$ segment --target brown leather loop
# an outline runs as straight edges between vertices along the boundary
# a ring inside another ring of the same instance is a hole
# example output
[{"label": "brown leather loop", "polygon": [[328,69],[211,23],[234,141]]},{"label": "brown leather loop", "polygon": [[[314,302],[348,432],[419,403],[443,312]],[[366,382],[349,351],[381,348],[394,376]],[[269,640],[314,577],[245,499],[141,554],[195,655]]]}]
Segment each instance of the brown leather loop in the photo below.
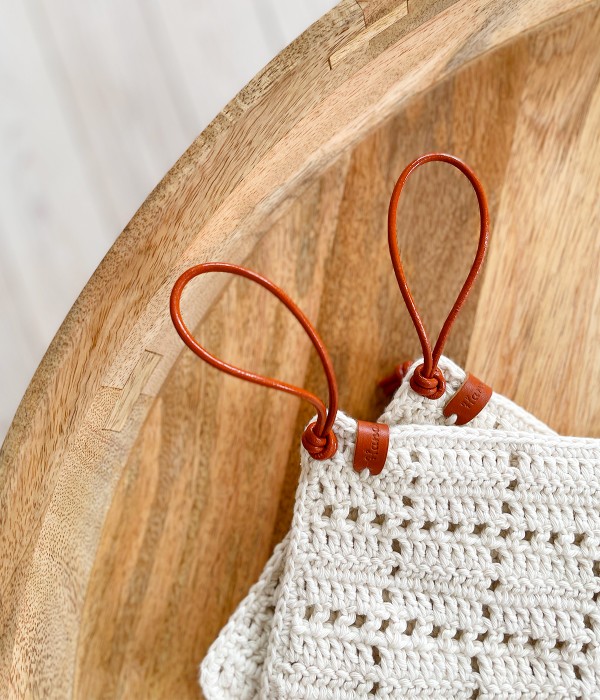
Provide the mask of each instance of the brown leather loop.
[{"label": "brown leather loop", "polygon": [[[212,366],[233,376],[264,386],[282,391],[299,397],[311,403],[317,411],[317,420],[306,428],[302,442],[309,453],[316,459],[326,459],[334,454],[337,448],[337,441],[332,428],[337,413],[338,401],[338,394],[336,378],[330,357],[320,337],[306,316],[286,293],[269,280],[255,272],[241,266],[229,263],[210,262],[201,264],[188,269],[177,280],[172,290],[170,300],[170,312],[173,323],[178,333],[186,345],[196,354]],[[183,321],[180,305],[182,293],[185,287],[193,278],[208,272],[225,272],[244,277],[261,285],[281,301],[293,314],[307,333],[321,360],[327,380],[329,393],[329,409],[326,408],[322,400],[310,392],[294,385],[238,368],[214,356],[198,343]]]},{"label": "brown leather loop", "polygon": [[[412,388],[422,395],[431,398],[439,398],[444,392],[440,379],[444,379],[437,365],[452,326],[473,285],[482,265],[489,240],[489,216],[487,200],[482,184],[469,166],[459,159],[451,155],[440,153],[430,153],[417,158],[404,169],[393,190],[388,213],[388,239],[390,252],[395,273],[404,300],[420,340],[425,362],[415,370],[411,384]],[[408,286],[401,260],[397,239],[397,212],[400,195],[410,174],[420,166],[431,161],[440,161],[448,163],[459,169],[470,181],[476,193],[480,212],[480,231],[479,242],[475,257],[469,273],[448,316],[443,325],[433,351],[425,329]],[[434,381],[434,385],[430,385],[429,380]]]},{"label": "brown leather loop", "polygon": [[396,366],[391,374],[380,380],[378,384],[382,389],[386,396],[391,396],[400,386],[413,362],[410,359]]},{"label": "brown leather loop", "polygon": [[338,445],[336,436],[332,429],[325,437],[320,437],[315,434],[316,422],[313,422],[308,425],[303,434],[302,439],[302,444],[312,457],[319,460],[323,460],[327,459],[335,454]]}]

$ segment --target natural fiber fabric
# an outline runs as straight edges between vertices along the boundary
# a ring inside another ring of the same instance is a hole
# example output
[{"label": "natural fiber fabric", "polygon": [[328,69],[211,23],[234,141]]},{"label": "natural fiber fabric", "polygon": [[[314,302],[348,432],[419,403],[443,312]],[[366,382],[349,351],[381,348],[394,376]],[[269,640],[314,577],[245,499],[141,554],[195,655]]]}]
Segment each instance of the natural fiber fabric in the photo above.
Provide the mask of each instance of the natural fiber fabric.
[{"label": "natural fiber fabric", "polygon": [[351,469],[357,422],[338,412],[335,428],[340,448],[331,459],[318,463],[304,451],[290,539],[262,679],[260,697],[272,699],[330,699],[427,697],[478,698],[592,698],[600,695],[600,441],[458,427],[419,425],[392,426],[386,468],[377,476]]},{"label": "natural fiber fabric", "polygon": [[284,557],[288,536],[276,546],[259,579],[236,610],[211,647],[201,666],[200,680],[206,700],[251,700],[257,696],[277,599],[279,579],[283,571]]},{"label": "natural fiber fabric", "polygon": [[200,683],[206,700],[252,700],[258,697],[261,677],[271,631],[275,609],[279,595],[279,585],[283,570],[289,537],[289,533],[277,546],[262,572],[261,577],[235,611],[210,648],[200,667]]},{"label": "natural fiber fabric", "polygon": [[[379,420],[389,425],[412,424],[446,425],[448,421],[443,414],[444,407],[461,386],[466,377],[465,371],[448,358],[441,356],[439,366],[446,380],[446,391],[437,401],[418,395],[410,386],[410,378],[422,359],[414,362],[408,371],[404,380]],[[545,434],[555,434],[548,426],[504,396],[494,392],[487,405],[467,426],[473,429],[497,429],[507,431],[521,431]]]},{"label": "natural fiber fabric", "polygon": [[[201,666],[201,682],[207,700],[240,698],[244,700],[257,697],[259,681],[267,649],[268,638],[271,630],[274,608],[278,598],[278,584],[283,568],[288,536],[277,547],[262,574],[260,579],[240,605],[211,647]],[[440,363],[447,381],[446,395],[434,402],[424,399],[411,390],[408,381],[417,363],[413,364],[401,386],[380,420],[391,425],[409,423],[444,424],[446,420],[442,413],[443,406],[464,380],[465,372],[447,358],[442,357]],[[549,428],[518,406],[501,395],[493,394],[489,403],[479,416],[471,423],[477,427],[501,427],[506,430],[525,431],[553,434]]]}]

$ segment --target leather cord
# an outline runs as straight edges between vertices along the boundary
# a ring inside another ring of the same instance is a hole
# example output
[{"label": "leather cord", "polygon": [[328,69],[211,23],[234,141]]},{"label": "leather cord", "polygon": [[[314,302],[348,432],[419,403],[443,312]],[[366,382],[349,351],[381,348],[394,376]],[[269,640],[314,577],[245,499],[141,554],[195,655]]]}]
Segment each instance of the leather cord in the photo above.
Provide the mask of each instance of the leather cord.
[{"label": "leather cord", "polygon": [[392,373],[378,382],[378,385],[383,391],[386,396],[391,396],[398,389],[412,364],[412,360],[407,360],[395,367]]},{"label": "leather cord", "polygon": [[[186,345],[197,355],[212,366],[233,376],[267,387],[275,389],[300,397],[313,405],[317,412],[317,420],[307,427],[302,438],[302,443],[312,457],[321,460],[331,457],[337,450],[337,440],[332,428],[337,413],[338,401],[337,383],[332,363],[327,350],[317,332],[303,312],[285,292],[263,276],[239,265],[227,263],[210,262],[191,267],[178,278],[172,290],[170,300],[170,312],[173,323],[178,333]],[[281,301],[294,315],[308,335],[320,358],[326,375],[329,393],[329,410],[320,398],[306,390],[291,384],[242,369],[221,360],[207,351],[194,337],[185,324],[181,312],[181,298],[183,290],[192,279],[207,272],[224,272],[244,277],[261,285]]]},{"label": "leather cord", "polygon": [[[391,197],[388,214],[388,239],[391,258],[397,280],[405,303],[419,338],[424,358],[424,362],[416,368],[411,379],[411,387],[420,395],[435,399],[443,395],[445,388],[445,380],[438,363],[450,331],[462,306],[465,302],[483,263],[489,239],[489,214],[487,200],[482,184],[471,168],[459,159],[451,155],[440,153],[430,153],[417,158],[406,167],[396,183]],[[400,195],[409,176],[420,166],[433,161],[440,161],[448,163],[460,170],[469,180],[475,191],[479,205],[480,217],[480,233],[478,246],[472,266],[451,310],[445,321],[432,352],[429,339],[409,288],[402,264],[397,238],[397,212]]]}]

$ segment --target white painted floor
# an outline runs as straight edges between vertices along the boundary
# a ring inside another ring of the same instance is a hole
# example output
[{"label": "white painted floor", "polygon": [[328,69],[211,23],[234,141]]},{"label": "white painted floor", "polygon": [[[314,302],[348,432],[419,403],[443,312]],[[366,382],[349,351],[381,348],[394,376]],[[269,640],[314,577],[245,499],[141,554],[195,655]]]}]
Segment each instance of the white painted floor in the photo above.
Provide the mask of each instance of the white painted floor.
[{"label": "white painted floor", "polygon": [[19,402],[53,335],[94,269],[143,200],[179,156],[231,98],[288,43],[335,4],[335,0],[121,0],[0,0],[0,443],[4,437]]}]

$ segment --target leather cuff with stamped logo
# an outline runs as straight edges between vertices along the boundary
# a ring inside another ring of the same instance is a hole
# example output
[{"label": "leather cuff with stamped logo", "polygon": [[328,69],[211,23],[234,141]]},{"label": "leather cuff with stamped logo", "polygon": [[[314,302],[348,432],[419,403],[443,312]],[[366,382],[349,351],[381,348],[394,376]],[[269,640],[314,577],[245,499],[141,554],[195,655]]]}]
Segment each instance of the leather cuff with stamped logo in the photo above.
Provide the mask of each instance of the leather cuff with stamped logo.
[{"label": "leather cuff with stamped logo", "polygon": [[472,374],[468,373],[466,379],[456,393],[445,406],[443,413],[447,418],[454,414],[457,418],[454,425],[464,425],[473,419],[487,404],[491,397],[493,392],[491,388]]},{"label": "leather cuff with stamped logo", "polygon": [[357,427],[356,443],[353,466],[356,471],[367,469],[374,475],[378,474],[383,470],[388,452],[389,442],[389,426],[385,424],[367,422],[358,420]]}]

